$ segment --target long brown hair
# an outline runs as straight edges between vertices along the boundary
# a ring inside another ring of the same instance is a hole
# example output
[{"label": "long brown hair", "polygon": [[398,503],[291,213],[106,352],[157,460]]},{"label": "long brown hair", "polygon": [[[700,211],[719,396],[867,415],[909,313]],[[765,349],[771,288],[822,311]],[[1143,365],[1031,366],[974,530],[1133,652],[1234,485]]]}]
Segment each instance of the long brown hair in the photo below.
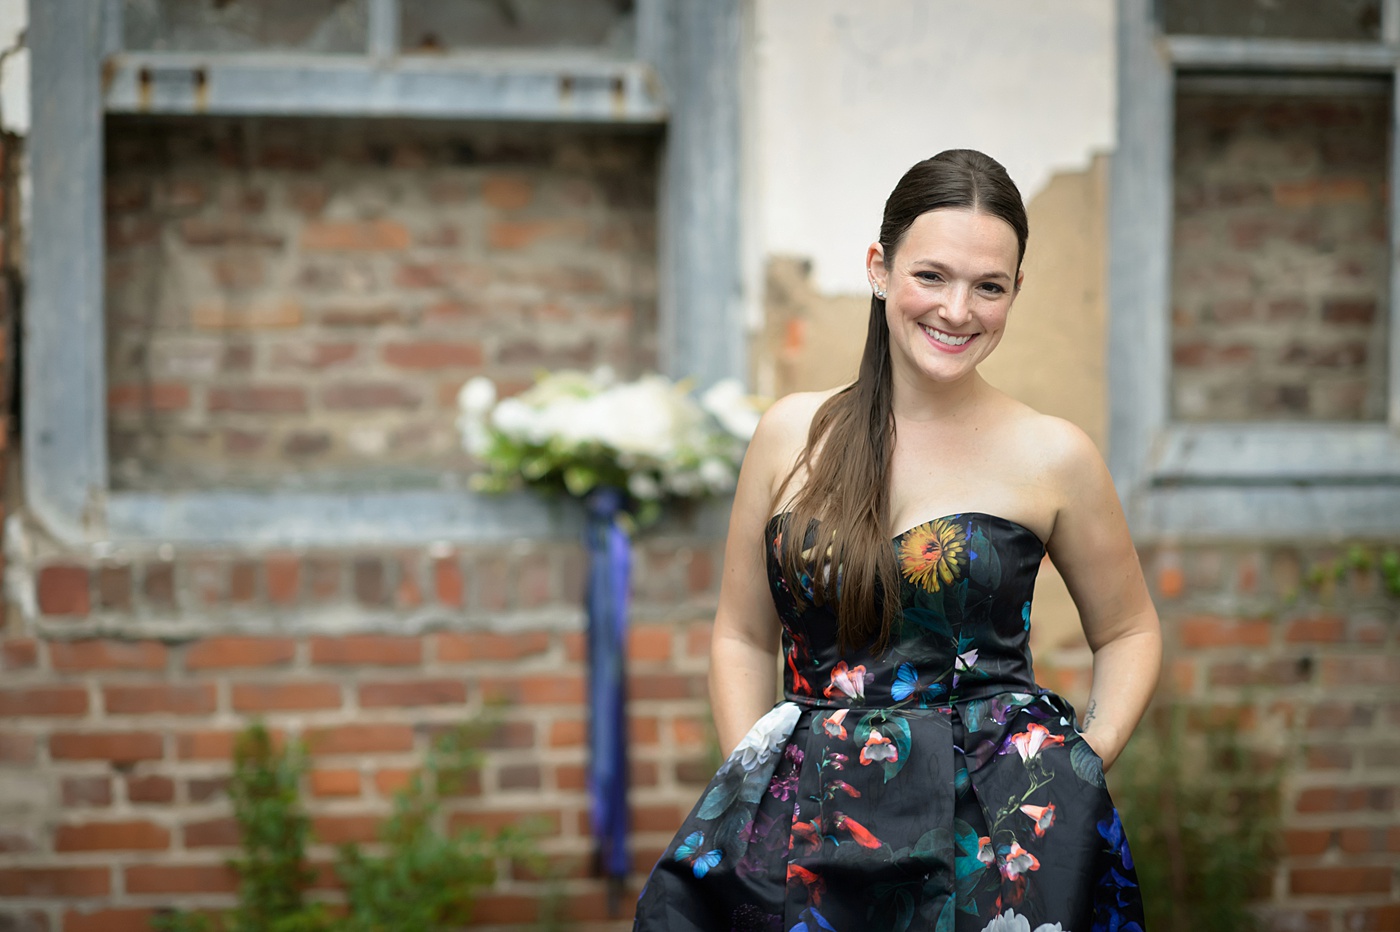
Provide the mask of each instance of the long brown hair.
[{"label": "long brown hair", "polygon": [[[883,651],[891,643],[899,602],[881,593],[898,593],[899,575],[889,531],[890,465],[895,444],[889,335],[883,299],[872,296],[866,341],[856,381],[826,400],[812,418],[805,449],[775,494],[778,505],[795,475],[806,467],[808,479],[790,506],[780,559],[784,576],[794,580],[810,575],[814,605],[836,603],[841,648],[847,651],[874,641],[874,650]],[[1028,221],[1020,193],[1000,163],[980,152],[950,149],[914,165],[903,176],[886,201],[879,236],[888,268],[908,228],[921,214],[944,208],[977,210],[1006,221],[1018,238],[1018,271],[1028,236]]]}]

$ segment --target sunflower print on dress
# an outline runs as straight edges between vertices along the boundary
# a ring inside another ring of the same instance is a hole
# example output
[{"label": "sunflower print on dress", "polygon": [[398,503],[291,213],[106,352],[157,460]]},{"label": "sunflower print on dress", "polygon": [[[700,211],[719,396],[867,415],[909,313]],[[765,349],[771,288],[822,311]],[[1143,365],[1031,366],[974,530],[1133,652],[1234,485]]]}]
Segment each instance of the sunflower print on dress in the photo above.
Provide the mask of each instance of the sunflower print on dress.
[{"label": "sunflower print on dress", "polygon": [[963,529],[947,520],[940,518],[914,528],[905,534],[900,545],[899,560],[902,573],[910,582],[932,592],[936,592],[945,584],[951,584],[955,578],[966,551]]}]

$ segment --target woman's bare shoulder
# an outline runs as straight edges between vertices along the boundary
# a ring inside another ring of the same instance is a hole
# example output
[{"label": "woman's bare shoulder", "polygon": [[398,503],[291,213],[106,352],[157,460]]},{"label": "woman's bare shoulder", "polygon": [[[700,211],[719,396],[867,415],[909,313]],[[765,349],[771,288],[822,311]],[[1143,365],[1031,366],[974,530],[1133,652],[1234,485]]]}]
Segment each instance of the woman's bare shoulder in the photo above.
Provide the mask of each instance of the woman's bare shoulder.
[{"label": "woman's bare shoulder", "polygon": [[789,474],[805,449],[812,420],[820,406],[841,389],[837,388],[825,391],[799,392],[784,396],[773,403],[762,416],[746,456],[746,462],[753,459],[755,470],[761,473],[765,485],[772,494]]}]

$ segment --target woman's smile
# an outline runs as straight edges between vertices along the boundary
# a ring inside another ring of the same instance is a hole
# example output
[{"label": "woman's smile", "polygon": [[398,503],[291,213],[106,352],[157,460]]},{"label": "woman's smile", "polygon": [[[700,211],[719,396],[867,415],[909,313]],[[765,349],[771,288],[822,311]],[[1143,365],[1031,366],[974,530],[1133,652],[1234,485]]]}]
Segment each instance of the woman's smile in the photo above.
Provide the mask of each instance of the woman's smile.
[{"label": "woman's smile", "polygon": [[976,338],[979,334],[953,334],[920,322],[918,325],[936,348],[942,351],[956,354],[964,351],[972,340]]}]

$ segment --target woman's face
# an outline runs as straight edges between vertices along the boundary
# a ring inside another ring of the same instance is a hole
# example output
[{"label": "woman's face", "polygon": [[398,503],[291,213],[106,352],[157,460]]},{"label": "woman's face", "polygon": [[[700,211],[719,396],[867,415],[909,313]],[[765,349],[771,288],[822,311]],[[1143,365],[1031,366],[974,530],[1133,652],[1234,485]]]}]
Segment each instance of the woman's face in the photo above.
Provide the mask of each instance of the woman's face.
[{"label": "woman's face", "polygon": [[1017,237],[1011,225],[993,215],[969,209],[937,209],[920,215],[910,226],[890,262],[878,241],[869,248],[866,262],[873,288],[886,291],[886,314],[893,370],[896,378],[905,377],[951,383],[969,375],[1000,341],[1009,311],[1020,286]]}]

